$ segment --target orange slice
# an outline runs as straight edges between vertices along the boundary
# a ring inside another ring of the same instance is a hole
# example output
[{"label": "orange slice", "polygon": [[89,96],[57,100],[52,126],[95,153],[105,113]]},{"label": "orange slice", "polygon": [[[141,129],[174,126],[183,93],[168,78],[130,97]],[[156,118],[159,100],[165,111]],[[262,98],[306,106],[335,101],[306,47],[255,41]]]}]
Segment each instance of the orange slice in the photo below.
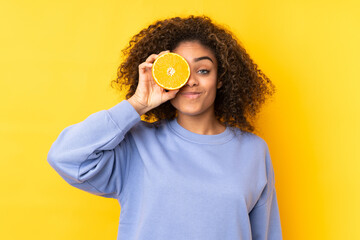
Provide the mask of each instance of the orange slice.
[{"label": "orange slice", "polygon": [[152,75],[156,83],[161,87],[168,90],[173,90],[178,89],[184,86],[188,80],[190,75],[190,69],[189,65],[185,59],[181,55],[174,53],[168,52],[170,53],[165,53],[159,56],[154,62],[152,68]]}]

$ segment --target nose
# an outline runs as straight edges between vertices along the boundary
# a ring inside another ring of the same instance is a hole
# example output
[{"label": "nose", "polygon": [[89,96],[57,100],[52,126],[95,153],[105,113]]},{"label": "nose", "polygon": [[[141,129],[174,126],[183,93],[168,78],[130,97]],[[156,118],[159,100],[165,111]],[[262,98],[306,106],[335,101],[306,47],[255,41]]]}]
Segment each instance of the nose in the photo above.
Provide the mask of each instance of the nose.
[{"label": "nose", "polygon": [[196,78],[194,77],[192,73],[191,72],[188,80],[186,84],[186,85],[190,87],[197,86],[198,84],[198,82]]}]

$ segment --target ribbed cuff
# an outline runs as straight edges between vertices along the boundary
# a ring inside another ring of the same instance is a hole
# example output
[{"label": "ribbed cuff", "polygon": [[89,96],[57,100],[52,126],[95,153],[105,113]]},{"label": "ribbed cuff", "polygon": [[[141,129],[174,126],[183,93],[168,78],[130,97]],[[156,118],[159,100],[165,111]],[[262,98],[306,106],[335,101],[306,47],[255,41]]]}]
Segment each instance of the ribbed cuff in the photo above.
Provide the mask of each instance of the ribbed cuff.
[{"label": "ribbed cuff", "polygon": [[123,132],[125,133],[131,129],[134,125],[141,121],[141,117],[140,116],[135,109],[127,100],[124,100],[119,103],[113,107],[107,110],[109,114],[112,119]]}]

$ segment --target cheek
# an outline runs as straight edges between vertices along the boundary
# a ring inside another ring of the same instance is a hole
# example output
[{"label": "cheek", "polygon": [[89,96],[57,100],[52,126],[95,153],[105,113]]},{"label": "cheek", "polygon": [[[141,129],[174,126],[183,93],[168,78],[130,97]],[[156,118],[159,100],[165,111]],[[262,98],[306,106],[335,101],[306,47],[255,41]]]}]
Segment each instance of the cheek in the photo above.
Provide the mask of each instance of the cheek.
[{"label": "cheek", "polygon": [[177,109],[178,109],[179,103],[179,96],[176,96],[176,97],[170,100],[170,102],[174,108],[175,107]]},{"label": "cheek", "polygon": [[209,83],[207,87],[207,94],[208,98],[215,98],[215,97],[217,90],[216,86],[216,82],[215,81],[210,83]]}]

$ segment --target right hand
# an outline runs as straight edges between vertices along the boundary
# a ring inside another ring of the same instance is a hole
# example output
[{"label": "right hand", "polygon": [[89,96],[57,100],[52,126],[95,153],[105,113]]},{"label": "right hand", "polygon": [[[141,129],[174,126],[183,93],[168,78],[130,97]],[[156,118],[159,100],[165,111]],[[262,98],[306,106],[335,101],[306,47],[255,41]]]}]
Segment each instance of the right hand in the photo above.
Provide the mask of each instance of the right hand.
[{"label": "right hand", "polygon": [[163,51],[158,54],[153,54],[148,57],[145,62],[141,63],[139,66],[139,80],[137,88],[133,96],[128,99],[129,103],[136,109],[140,116],[144,114],[150,110],[171,99],[175,97],[179,89],[175,90],[171,90],[167,92],[155,82],[152,76],[151,69],[153,63],[157,57],[165,53],[169,52],[169,50]]}]

